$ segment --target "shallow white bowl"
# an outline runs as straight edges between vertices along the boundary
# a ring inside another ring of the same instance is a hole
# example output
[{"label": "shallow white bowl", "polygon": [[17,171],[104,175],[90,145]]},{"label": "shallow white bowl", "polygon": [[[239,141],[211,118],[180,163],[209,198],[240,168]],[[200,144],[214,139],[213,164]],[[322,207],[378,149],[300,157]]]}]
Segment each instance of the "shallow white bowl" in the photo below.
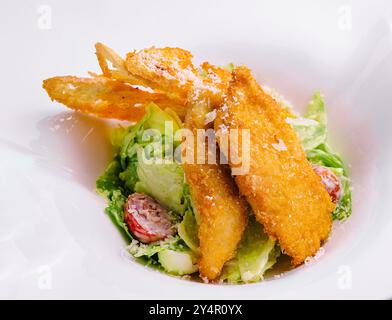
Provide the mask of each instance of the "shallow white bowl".
[{"label": "shallow white bowl", "polygon": [[[2,77],[0,78],[2,90],[0,128],[0,298],[125,298],[198,299],[345,298],[392,298],[392,223],[390,199],[392,195],[391,138],[392,133],[390,104],[392,100],[392,5],[386,1],[295,1],[193,1],[168,1],[163,2],[119,1],[70,1],[43,6],[40,2],[4,1],[0,4]],[[276,279],[250,285],[224,286],[188,282],[156,272],[128,260],[122,253],[124,242],[104,212],[105,203],[93,191],[95,180],[112,156],[106,133],[111,123],[69,112],[62,106],[51,102],[41,87],[42,80],[53,75],[85,75],[87,70],[98,71],[93,45],[97,41],[102,41],[122,53],[147,46],[177,46],[190,49],[198,62],[205,60],[218,64],[235,63],[248,65],[261,83],[275,88],[301,110],[315,89],[321,89],[326,98],[331,140],[351,165],[354,209],[352,217],[347,222],[335,224],[334,231],[319,258]]]}]

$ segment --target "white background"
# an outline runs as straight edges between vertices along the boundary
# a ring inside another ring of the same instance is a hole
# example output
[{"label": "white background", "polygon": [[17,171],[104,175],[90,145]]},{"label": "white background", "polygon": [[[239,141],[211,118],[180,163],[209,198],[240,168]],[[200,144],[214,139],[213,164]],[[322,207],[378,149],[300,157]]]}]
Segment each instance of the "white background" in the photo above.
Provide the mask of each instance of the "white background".
[{"label": "white background", "polygon": [[[390,199],[392,195],[391,139],[392,63],[392,6],[391,1],[165,1],[0,1],[1,110],[0,125],[0,298],[230,298],[235,299],[302,298],[392,298],[392,236]],[[87,71],[99,71],[93,48],[95,41],[101,41],[121,53],[150,46],[177,46],[192,50],[197,62],[205,60],[219,64],[231,62],[250,66],[261,83],[274,87],[301,110],[315,89],[321,89],[327,100],[332,144],[350,161],[354,187],[354,213],[348,222],[337,225],[322,257],[309,266],[304,266],[278,279],[247,286],[214,286],[188,282],[159,274],[127,260],[121,254],[124,243],[103,211],[104,203],[93,191],[95,179],[112,155],[107,139],[108,123],[68,112],[65,107],[51,101],[41,87],[43,79],[57,75],[87,75]]]}]

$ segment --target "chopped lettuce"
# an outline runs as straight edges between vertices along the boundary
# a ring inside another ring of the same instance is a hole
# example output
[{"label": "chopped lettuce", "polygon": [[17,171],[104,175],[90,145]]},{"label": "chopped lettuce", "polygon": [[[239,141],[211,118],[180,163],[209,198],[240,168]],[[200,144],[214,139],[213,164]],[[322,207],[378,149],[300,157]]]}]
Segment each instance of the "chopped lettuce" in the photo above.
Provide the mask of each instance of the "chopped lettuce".
[{"label": "chopped lettuce", "polygon": [[182,221],[178,226],[178,234],[188,246],[196,255],[199,254],[199,246],[198,229],[199,219],[196,211],[191,199],[189,188],[188,184],[184,184],[183,195],[184,199],[184,203],[185,213]]},{"label": "chopped lettuce", "polygon": [[188,210],[189,211],[186,211],[182,221],[181,222],[178,227],[178,233],[179,235],[191,250],[196,253],[199,253],[199,245],[198,230],[198,226],[194,215],[192,211]]},{"label": "chopped lettuce", "polygon": [[242,281],[247,282],[255,282],[263,279],[264,272],[276,262],[276,257],[273,251],[275,246],[276,241],[269,237],[264,231],[262,225],[255,221],[254,216],[251,216],[245,233],[238,250],[237,257]]},{"label": "chopped lettuce", "polygon": [[138,157],[137,168],[137,175],[139,180],[135,185],[134,191],[146,194],[152,197],[164,206],[173,210],[177,213],[181,214],[184,212],[183,197],[184,174],[180,165],[174,162],[168,164],[162,163],[150,163],[143,161],[142,156],[143,149],[139,149],[137,159]]},{"label": "chopped lettuce", "polygon": [[174,130],[169,131],[169,135],[173,136],[176,131],[181,128],[181,121],[175,113],[169,110],[163,111],[156,105],[152,103],[147,107],[147,118],[145,118],[144,127],[146,129],[150,129],[158,130],[162,135],[165,134],[165,124],[171,124]]},{"label": "chopped lettuce", "polygon": [[[150,104],[146,109],[146,115],[136,125],[126,128],[120,127],[114,130],[111,137],[111,141],[118,153],[102,175],[98,179],[96,183],[97,192],[109,202],[105,211],[130,243],[127,250],[135,257],[143,260],[147,263],[165,269],[166,265],[170,270],[165,271],[180,274],[194,273],[198,268],[193,265],[194,253],[197,249],[195,233],[197,238],[197,227],[193,224],[194,216],[190,201],[189,191],[184,180],[184,174],[180,165],[166,157],[167,142],[171,142],[176,131],[181,127],[181,123],[177,116],[169,110],[164,111],[154,104]],[[180,220],[179,217],[185,215],[182,225],[184,230],[176,236],[157,242],[149,244],[144,244],[133,238],[124,219],[124,212],[123,208],[127,198],[133,191],[149,195],[169,210],[174,220]],[[183,267],[177,270],[169,261],[183,261]],[[165,163],[161,160],[170,160]]]},{"label": "chopped lettuce", "polygon": [[343,161],[339,155],[332,152],[327,144],[323,144],[312,150],[307,151],[307,156],[310,162],[314,164],[320,165],[329,168],[333,172],[339,177],[342,187],[343,192],[341,198],[337,204],[334,212],[333,213],[333,220],[342,220],[347,218],[351,215],[352,211],[352,203],[351,186],[350,181],[346,167]]},{"label": "chopped lettuce", "polygon": [[239,245],[236,257],[232,260],[226,263],[221,276],[221,280],[225,280],[232,283],[245,282],[244,283],[262,281],[265,271],[272,267],[276,262],[277,257],[280,255],[280,250],[276,245],[276,241],[269,237],[264,231],[262,225],[257,222],[253,214],[249,216],[249,221],[242,239]]},{"label": "chopped lettuce", "polygon": [[177,236],[173,236],[159,242],[148,244],[144,244],[134,239],[127,247],[128,252],[130,252],[134,257],[138,258],[143,257],[150,258],[162,251],[168,249],[181,252],[187,250],[187,248],[184,244],[182,240]]},{"label": "chopped lettuce", "polygon": [[[164,111],[154,104],[150,104],[146,110],[146,115],[137,124],[126,129],[122,128],[115,129],[112,135],[112,144],[120,150],[116,159],[115,170],[111,170],[112,174],[110,178],[116,180],[116,186],[120,186],[127,195],[133,192],[140,192],[151,196],[163,205],[163,206],[180,214],[184,213],[182,194],[184,181],[184,177],[182,169],[175,161],[162,162],[165,157],[165,141],[172,139],[175,131],[179,129],[180,125],[175,117]],[[104,187],[102,177],[97,182],[97,187],[101,190],[107,189]],[[165,125],[168,121],[173,124],[171,130],[165,130]]]},{"label": "chopped lettuce", "polygon": [[117,156],[109,165],[105,172],[99,177],[96,183],[96,188],[98,193],[108,201],[108,205],[105,211],[109,216],[113,222],[119,229],[122,234],[129,239],[133,239],[124,220],[124,213],[123,208],[126,200],[126,196],[124,194],[124,188],[121,181],[119,177],[121,170],[121,166]]},{"label": "chopped lettuce", "polygon": [[327,122],[326,115],[325,104],[321,95],[320,92],[316,92],[313,96],[311,101],[308,106],[308,109],[304,117],[288,118],[287,120],[294,128],[299,136],[301,140],[302,145],[305,151],[314,149],[321,144],[326,142],[327,138]]},{"label": "chopped lettuce", "polygon": [[343,194],[341,199],[337,204],[332,216],[334,220],[341,220],[350,216],[352,212],[352,205],[350,181],[346,167],[341,157],[332,151],[327,142],[327,118],[324,100],[320,92],[316,92],[311,99],[304,117],[288,118],[287,122],[291,124],[297,133],[301,141],[303,147],[307,155],[308,160],[313,164],[323,166],[333,171],[339,178],[342,184]]},{"label": "chopped lettuce", "polygon": [[109,200],[113,192],[118,190],[122,190],[122,182],[119,176],[122,170],[118,157],[114,157],[116,158],[109,164],[104,173],[100,176],[96,182],[96,188],[98,193],[106,199]]},{"label": "chopped lettuce", "polygon": [[232,284],[238,284],[242,282],[240,269],[239,266],[237,257],[232,259],[226,262],[222,270],[220,277],[219,276],[220,281],[225,282]]},{"label": "chopped lettuce", "polygon": [[[146,108],[146,115],[136,125],[126,128],[121,127],[113,131],[111,139],[113,145],[117,150],[117,154],[96,183],[97,192],[108,201],[106,212],[129,242],[127,249],[133,256],[170,273],[179,275],[195,273],[198,269],[196,261],[199,253],[199,245],[198,230],[199,218],[191,199],[189,188],[184,180],[184,174],[180,165],[174,161],[165,161],[172,152],[168,148],[167,142],[172,142],[175,133],[182,125],[176,114],[168,110],[163,111],[153,103]],[[311,163],[327,167],[339,177],[343,187],[343,195],[336,208],[332,218],[341,220],[351,215],[351,195],[350,182],[346,168],[342,158],[331,150],[327,142],[327,121],[325,104],[320,93],[316,92],[313,96],[306,113],[303,117],[289,118],[287,120],[297,132],[308,158]],[[265,272],[275,264],[281,252],[276,242],[268,236],[252,214],[250,214],[249,221],[235,257],[224,265],[220,280],[232,283],[248,283],[262,280]],[[124,220],[123,208],[127,198],[133,191],[149,195],[169,210],[172,217],[177,222],[178,234],[161,241],[149,244],[144,244],[133,238]],[[173,126],[166,126],[169,120]]]},{"label": "chopped lettuce", "polygon": [[167,249],[158,252],[158,258],[159,262],[164,269],[169,273],[176,275],[185,275],[194,273],[198,270],[197,257],[190,250],[186,251],[178,251]]}]

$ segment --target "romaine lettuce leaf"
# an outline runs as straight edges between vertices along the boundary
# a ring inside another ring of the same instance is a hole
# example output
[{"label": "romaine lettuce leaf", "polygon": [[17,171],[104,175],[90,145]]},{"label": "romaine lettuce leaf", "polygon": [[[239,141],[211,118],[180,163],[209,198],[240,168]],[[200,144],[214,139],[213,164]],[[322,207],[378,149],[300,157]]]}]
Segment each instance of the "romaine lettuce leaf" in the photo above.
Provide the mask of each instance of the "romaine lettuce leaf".
[{"label": "romaine lettuce leaf", "polygon": [[280,255],[280,251],[278,247],[276,247],[276,241],[269,237],[264,231],[262,225],[257,222],[253,214],[251,214],[249,218],[248,224],[238,248],[236,257],[232,260],[226,263],[225,265],[220,279],[230,282],[254,282],[262,280],[265,271],[272,267],[276,262],[277,257]]},{"label": "romaine lettuce leaf", "polygon": [[183,219],[178,226],[178,234],[193,252],[197,255],[199,254],[199,239],[198,235],[199,225],[199,217],[197,213],[196,209],[193,204],[190,193],[189,187],[185,182],[183,190],[183,200],[184,204],[185,212]]},{"label": "romaine lettuce leaf", "polygon": [[158,253],[158,260],[161,265],[165,271],[174,275],[186,275],[195,273],[198,269],[197,258],[191,250],[183,251],[173,250],[169,249],[165,249]]},{"label": "romaine lettuce leaf", "polygon": [[192,253],[179,236],[173,236],[155,243],[148,244],[144,244],[134,239],[126,248],[131,255],[150,265],[157,267],[160,269],[172,274],[179,275],[191,274],[198,271],[197,260],[194,254]]},{"label": "romaine lettuce leaf", "polygon": [[179,214],[184,214],[183,195],[184,174],[180,165],[174,162],[169,164],[161,163],[148,163],[142,159],[143,150],[139,149],[138,154],[137,171],[137,175],[139,179],[135,186],[135,191],[146,194],[152,197],[164,206],[174,211]]},{"label": "romaine lettuce leaf", "polygon": [[340,156],[336,154],[331,151],[327,144],[321,144],[318,148],[311,150],[307,151],[307,156],[310,162],[314,164],[320,165],[328,168],[335,173],[340,180],[343,192],[342,196],[340,200],[337,204],[332,216],[334,220],[342,220],[347,218],[351,215],[352,211],[352,194],[350,181],[346,167],[343,161]]},{"label": "romaine lettuce leaf", "polygon": [[325,104],[322,95],[317,91],[313,96],[308,106],[307,111],[304,117],[288,118],[287,122],[291,124],[299,137],[308,159],[313,164],[320,165],[330,169],[337,175],[341,182],[343,191],[342,197],[336,206],[336,208],[332,215],[333,219],[341,220],[350,216],[352,212],[351,190],[350,183],[346,166],[342,159],[339,155],[332,151],[327,142],[327,118]]},{"label": "romaine lettuce leaf", "polygon": [[191,250],[196,253],[199,253],[199,245],[198,230],[198,226],[194,215],[192,211],[189,210],[185,212],[183,219],[179,225],[178,226],[178,233],[179,235]]},{"label": "romaine lettuce leaf", "polygon": [[115,157],[114,159],[108,166],[102,175],[97,179],[96,183],[96,187],[97,193],[103,197],[108,200],[113,192],[118,190],[122,190],[122,182],[119,176],[122,170],[118,157]]},{"label": "romaine lettuce leaf", "polygon": [[321,144],[325,143],[327,139],[327,124],[325,104],[320,92],[315,92],[308,106],[308,109],[304,117],[290,118],[286,121],[292,125],[299,136],[303,147],[305,151],[314,149]]},{"label": "romaine lettuce leaf", "polygon": [[121,171],[121,166],[117,156],[109,165],[105,172],[99,177],[96,183],[96,188],[98,193],[102,196],[108,201],[108,205],[105,211],[109,216],[113,222],[119,229],[124,236],[129,239],[133,239],[124,220],[124,213],[123,208],[126,200],[126,196],[124,194],[124,189],[122,185],[122,182],[119,178],[119,174]]},{"label": "romaine lettuce leaf", "polygon": [[276,241],[269,237],[264,231],[262,225],[258,223],[252,214],[249,219],[248,225],[244,234],[243,239],[240,244],[237,255],[238,263],[242,281],[247,282],[255,282],[263,279],[264,272],[276,262],[276,256],[273,254],[270,261],[270,256],[275,246]]},{"label": "romaine lettuce leaf", "polygon": [[[178,164],[174,162],[163,164],[153,159],[163,159],[165,150],[162,146],[165,142],[173,138],[174,133],[179,129],[181,125],[175,115],[164,111],[151,102],[146,108],[146,115],[137,124],[126,129],[122,127],[114,130],[111,140],[115,147],[119,148],[119,155],[116,159],[116,170],[114,174],[116,177],[117,185],[121,186],[126,194],[134,192],[141,192],[153,197],[164,206],[178,213],[183,214],[184,210],[182,202],[182,194],[184,179],[182,168]],[[165,122],[172,122],[172,130],[165,133]],[[146,159],[150,161],[143,161]]]},{"label": "romaine lettuce leaf", "polygon": [[168,249],[176,251],[186,251],[187,249],[182,240],[177,236],[173,236],[161,241],[154,243],[148,244],[144,244],[134,239],[126,248],[135,258],[144,257],[150,258],[156,254],[164,250]]},{"label": "romaine lettuce leaf", "polygon": [[237,258],[234,258],[226,262],[222,270],[220,277],[219,276],[220,281],[229,283],[233,284],[237,284],[242,282],[240,269],[239,266]]},{"label": "romaine lettuce leaf", "polygon": [[174,129],[168,132],[169,135],[173,136],[175,132],[181,128],[181,121],[175,113],[169,110],[168,111],[164,111],[157,106],[153,103],[150,103],[146,108],[147,113],[147,117],[144,123],[144,128],[147,129],[151,128],[159,131],[163,136],[166,132],[165,124],[171,124]]}]

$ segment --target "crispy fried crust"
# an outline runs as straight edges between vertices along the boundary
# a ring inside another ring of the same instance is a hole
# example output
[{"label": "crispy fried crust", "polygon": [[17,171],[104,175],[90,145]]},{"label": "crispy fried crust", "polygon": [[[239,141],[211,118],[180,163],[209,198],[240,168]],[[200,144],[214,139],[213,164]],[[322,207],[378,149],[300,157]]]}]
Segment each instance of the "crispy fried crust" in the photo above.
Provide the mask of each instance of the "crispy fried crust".
[{"label": "crispy fried crust", "polygon": [[[125,82],[134,85],[144,86],[145,87],[152,88],[152,83],[146,79],[144,79],[138,76],[134,75],[127,70],[125,60],[121,58],[121,56],[112,49],[107,46],[99,42],[95,44],[95,46],[97,59],[99,63],[102,73],[105,77]],[[113,67],[109,67],[108,60],[112,66]],[[184,104],[184,101],[181,103]]]},{"label": "crispy fried crust", "polygon": [[161,91],[167,93],[171,99],[177,103],[185,105],[187,100],[188,91],[192,88],[193,81],[199,77],[198,72],[191,61],[192,57],[191,52],[178,48],[158,48],[152,47],[136,52],[131,52],[127,54],[125,64],[128,71],[141,85],[145,85],[157,91]]},{"label": "crispy fried crust", "polygon": [[[181,119],[184,119],[189,93],[195,88],[200,91],[204,91],[209,93],[211,104],[218,105],[222,100],[222,93],[227,90],[232,73],[224,69],[205,62],[201,65],[201,70],[205,72],[205,76],[201,75],[199,70],[192,64],[192,56],[190,52],[179,48],[156,48],[154,47],[128,53],[125,61],[113,50],[101,43],[95,45],[97,58],[103,74],[106,77],[134,85],[146,87],[151,89],[155,92],[164,93],[172,104],[171,109],[175,110]],[[109,68],[108,61],[109,61],[113,67]]]},{"label": "crispy fried crust", "polygon": [[196,91],[198,85],[205,90],[209,96],[211,107],[217,107],[222,103],[223,97],[226,93],[232,78],[232,73],[220,67],[211,64],[207,62],[201,63],[201,69],[207,74],[202,80],[201,84],[195,83]]},{"label": "crispy fried crust", "polygon": [[[232,258],[235,254],[237,246],[243,234],[247,221],[247,214],[248,206],[245,200],[239,196],[237,188],[230,174],[229,169],[219,164],[183,164],[186,180],[189,185],[194,205],[200,218],[199,229],[200,251],[199,270],[201,276],[213,281],[219,275],[225,262]],[[200,119],[204,117],[209,108],[206,104],[206,100],[200,100],[200,96],[198,101],[191,100],[192,107],[190,107],[186,118],[186,127],[193,131],[195,137],[196,135],[196,130],[201,123]]]},{"label": "crispy fried crust", "polygon": [[221,99],[223,92],[226,92],[231,77],[231,73],[224,69],[205,62],[201,65],[201,69],[206,73],[206,76],[201,76],[200,71],[192,64],[192,55],[189,51],[178,48],[158,48],[152,47],[141,51],[128,53],[126,59],[125,64],[129,74],[141,84],[149,87],[157,91],[164,92],[174,101],[179,104],[187,104],[189,92],[195,88],[201,91],[209,92],[210,98],[214,104]]},{"label": "crispy fried crust", "polygon": [[294,265],[301,264],[307,257],[315,254],[318,250],[322,241],[327,240],[331,227],[331,216],[334,206],[327,192],[321,183],[320,178],[313,170],[307,159],[295,132],[285,120],[285,114],[274,100],[262,90],[246,67],[237,67],[234,72],[234,78],[228,90],[227,100],[219,109],[215,123],[215,129],[229,128],[250,129],[250,169],[248,173],[243,175],[238,175],[235,179],[241,193],[246,197],[252,208],[258,221],[264,225],[266,231],[270,236],[278,238],[281,247],[292,259]]},{"label": "crispy fried crust", "polygon": [[109,79],[104,77],[86,78],[81,78],[70,76],[64,77],[55,77],[44,80],[43,87],[47,92],[51,99],[64,104],[69,108],[100,117],[118,119],[122,120],[139,121],[144,114],[144,105],[153,102],[157,104],[162,108],[171,107],[183,117],[185,108],[178,108],[168,99],[166,95],[159,93],[151,93],[134,88],[120,81]]}]

